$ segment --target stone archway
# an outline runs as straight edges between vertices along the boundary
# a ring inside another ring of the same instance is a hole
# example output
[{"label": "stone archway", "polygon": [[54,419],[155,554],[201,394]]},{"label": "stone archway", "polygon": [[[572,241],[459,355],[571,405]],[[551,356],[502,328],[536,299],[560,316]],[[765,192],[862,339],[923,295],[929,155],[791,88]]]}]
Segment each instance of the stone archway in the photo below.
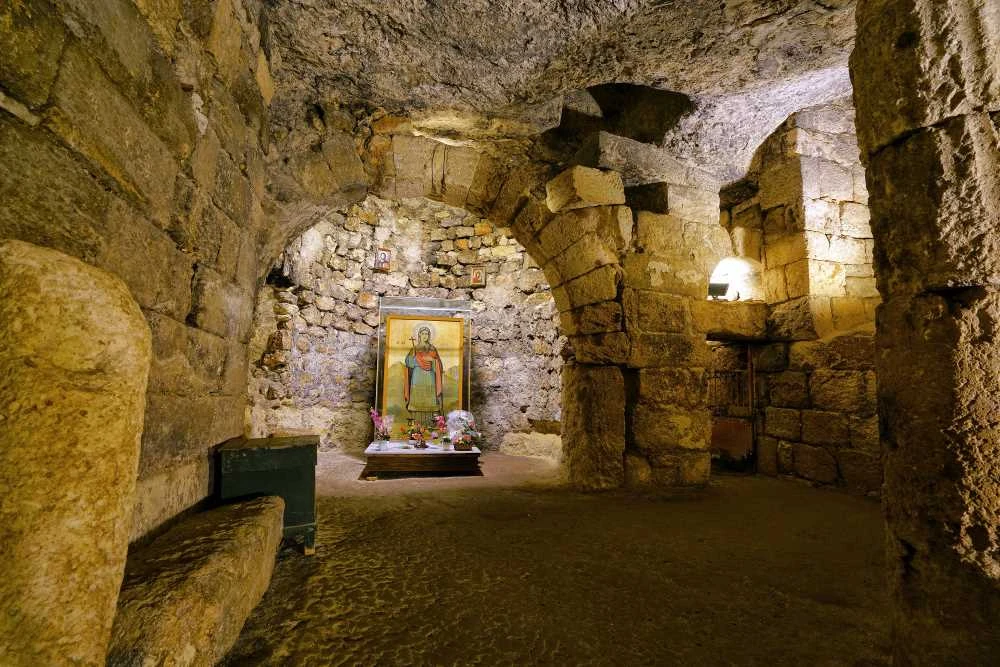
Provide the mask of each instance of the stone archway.
[{"label": "stone archway", "polygon": [[860,0],[857,11],[858,36],[850,67],[855,87],[858,134],[867,169],[878,283],[883,300],[876,331],[879,414],[885,465],[884,505],[891,590],[894,598],[894,653],[897,664],[990,664],[1000,652],[1000,442],[995,425],[1000,393],[1000,347],[997,336],[1000,302],[997,285],[1000,218],[1000,125],[996,111],[1000,106],[996,3]]},{"label": "stone archway", "polygon": [[470,148],[447,146],[436,141],[405,135],[405,124],[396,124],[377,159],[383,170],[382,187],[396,193],[418,194],[470,204],[495,220],[509,222],[513,235],[544,270],[560,313],[560,326],[570,341],[569,361],[563,373],[563,444],[572,483],[583,489],[658,486],[699,485],[708,482],[711,422],[706,403],[705,372],[709,358],[701,309],[693,304],[704,300],[712,267],[732,252],[732,242],[720,222],[719,183],[698,170],[678,165],[657,182],[630,189],[627,203],[623,177],[614,170],[575,166],[553,177],[551,167],[529,163],[510,168]]}]

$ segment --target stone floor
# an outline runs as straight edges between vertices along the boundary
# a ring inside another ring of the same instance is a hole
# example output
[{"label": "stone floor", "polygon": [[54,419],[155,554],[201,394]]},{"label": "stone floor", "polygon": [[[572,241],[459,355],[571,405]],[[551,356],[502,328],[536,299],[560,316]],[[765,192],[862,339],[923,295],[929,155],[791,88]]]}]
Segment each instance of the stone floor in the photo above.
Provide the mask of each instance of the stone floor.
[{"label": "stone floor", "polygon": [[248,622],[225,665],[887,665],[887,596],[883,587],[882,520],[875,502],[788,481],[753,477],[717,476],[707,490],[665,499],[623,493],[585,495],[561,487],[557,471],[543,460],[486,455],[483,478],[356,481],[363,464],[346,456],[323,453],[318,471],[320,532],[316,557],[308,558],[287,547],[281,552],[271,588]]}]

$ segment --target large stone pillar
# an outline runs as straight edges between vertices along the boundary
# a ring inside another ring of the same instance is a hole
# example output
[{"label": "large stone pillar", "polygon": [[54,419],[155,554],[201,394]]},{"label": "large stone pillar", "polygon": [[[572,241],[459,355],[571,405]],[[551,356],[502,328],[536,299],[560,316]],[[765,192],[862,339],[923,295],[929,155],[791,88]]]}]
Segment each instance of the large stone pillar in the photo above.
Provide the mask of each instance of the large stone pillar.
[{"label": "large stone pillar", "polygon": [[565,460],[571,481],[576,487],[585,490],[600,490],[618,488],[624,483],[623,456],[625,452],[625,388],[621,370],[615,366],[595,366],[569,363],[563,370],[562,436]]},{"label": "large stone pillar", "polygon": [[893,644],[896,665],[994,665],[1000,655],[1000,433],[996,425],[1000,407],[1000,114],[1000,5],[994,0],[859,0],[857,14],[859,36],[851,62],[860,142],[867,166],[878,285],[884,300],[877,321],[877,359],[879,406],[885,463],[884,503],[893,602]]},{"label": "large stone pillar", "polygon": [[719,222],[718,184],[686,167],[664,177],[669,179],[628,193],[644,209],[634,217],[631,208],[621,205],[627,196],[619,173],[575,165],[548,182],[546,203],[530,202],[523,206],[512,226],[515,236],[542,265],[560,315],[561,330],[568,337],[576,366],[563,370],[563,443],[572,483],[583,488],[705,485],[709,477],[711,421],[705,388],[705,368],[709,360],[705,334],[692,314],[692,303],[706,300],[709,276],[717,261],[732,252],[729,236]]},{"label": "large stone pillar", "polygon": [[562,429],[564,456],[572,484],[583,490],[600,490],[620,487],[624,481],[623,459],[626,434],[626,389],[620,365],[627,357],[628,344],[623,331],[622,307],[620,302],[621,258],[631,240],[632,214],[624,205],[624,187],[618,173],[573,166],[546,184],[546,203],[530,203],[522,208],[512,228],[519,239],[541,264],[560,315],[560,326],[574,350],[574,362],[565,365],[562,375]]},{"label": "large stone pillar", "polygon": [[719,191],[717,182],[691,168],[677,174],[664,174],[664,181],[627,190],[627,201],[636,211],[634,250],[625,256],[623,290],[625,325],[631,344],[628,366],[633,379],[626,472],[629,486],[698,486],[708,483],[710,468],[711,415],[708,408],[706,369],[711,361],[704,328],[712,323],[695,316],[707,298],[709,277],[720,260],[733,253],[730,237],[720,223]]},{"label": "large stone pillar", "polygon": [[126,557],[151,352],[150,329],[125,285],[119,279],[60,253],[15,241],[0,242],[0,572],[0,653],[4,665],[103,664]]}]

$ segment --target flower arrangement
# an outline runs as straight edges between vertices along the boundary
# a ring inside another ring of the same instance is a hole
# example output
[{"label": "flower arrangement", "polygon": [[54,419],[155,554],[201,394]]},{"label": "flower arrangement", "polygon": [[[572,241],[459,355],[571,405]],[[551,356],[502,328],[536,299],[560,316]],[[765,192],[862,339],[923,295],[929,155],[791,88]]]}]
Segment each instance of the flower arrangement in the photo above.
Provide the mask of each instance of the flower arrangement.
[{"label": "flower arrangement", "polygon": [[451,442],[456,451],[471,451],[473,446],[473,442],[471,434],[464,433],[455,435]]},{"label": "flower arrangement", "polygon": [[370,407],[369,414],[372,420],[374,429],[375,437],[376,441],[389,440],[391,436],[392,427],[394,419],[392,415],[388,415],[382,416],[378,414],[374,407]]},{"label": "flower arrangement", "polygon": [[416,441],[415,447],[419,449],[427,448],[426,441],[430,434],[430,430],[427,426],[409,418],[407,425],[401,425],[400,430],[402,436],[412,441]]},{"label": "flower arrangement", "polygon": [[467,411],[457,410],[449,413],[446,423],[449,439],[454,450],[459,451],[470,451],[475,446],[482,447],[483,439],[482,434],[477,430],[475,417]]},{"label": "flower arrangement", "polygon": [[446,427],[447,428],[445,417],[437,413],[433,418],[431,428],[433,429],[430,434],[432,439],[436,442],[443,435],[447,435]]},{"label": "flower arrangement", "polygon": [[471,428],[465,428],[459,433],[452,435],[452,442],[454,449],[458,451],[471,451],[474,446],[480,446],[482,442],[482,434]]}]

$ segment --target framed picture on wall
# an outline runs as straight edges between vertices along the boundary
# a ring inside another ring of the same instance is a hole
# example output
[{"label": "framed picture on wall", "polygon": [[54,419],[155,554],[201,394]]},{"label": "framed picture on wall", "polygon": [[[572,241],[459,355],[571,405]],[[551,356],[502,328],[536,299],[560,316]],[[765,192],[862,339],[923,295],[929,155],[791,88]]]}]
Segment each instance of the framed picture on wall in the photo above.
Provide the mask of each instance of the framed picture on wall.
[{"label": "framed picture on wall", "polygon": [[469,287],[486,287],[486,271],[484,266],[471,266],[469,269]]},{"label": "framed picture on wall", "polygon": [[391,264],[391,251],[386,248],[377,248],[375,254],[373,269],[378,272],[389,272]]},{"label": "framed picture on wall", "polygon": [[452,410],[461,409],[465,378],[463,374],[464,318],[399,315],[389,315],[385,321],[385,341],[381,366],[382,372],[381,414],[394,416],[397,424],[411,418],[427,424],[435,414],[445,415]]}]

